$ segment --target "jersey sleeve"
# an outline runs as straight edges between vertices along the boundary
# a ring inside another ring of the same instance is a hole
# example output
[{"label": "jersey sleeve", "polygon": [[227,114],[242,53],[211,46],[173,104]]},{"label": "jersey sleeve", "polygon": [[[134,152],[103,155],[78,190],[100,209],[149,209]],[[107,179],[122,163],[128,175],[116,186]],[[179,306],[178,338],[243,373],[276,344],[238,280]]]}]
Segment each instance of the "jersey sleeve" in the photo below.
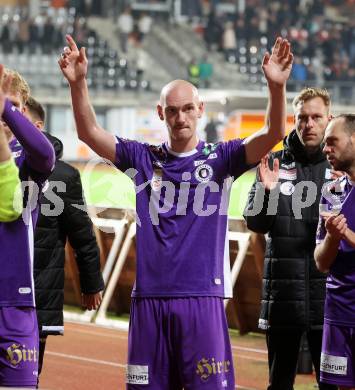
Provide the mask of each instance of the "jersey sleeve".
[{"label": "jersey sleeve", "polygon": [[143,155],[146,150],[145,144],[136,141],[125,139],[120,137],[116,137],[116,145],[115,166],[122,171],[125,172],[127,169],[132,168],[138,169],[141,164]]},{"label": "jersey sleeve", "polygon": [[222,154],[226,164],[227,168],[227,174],[235,179],[236,179],[240,176],[245,172],[255,166],[257,164],[251,165],[246,164],[246,153],[245,148],[244,139],[236,139],[222,143],[221,148],[222,146]]}]

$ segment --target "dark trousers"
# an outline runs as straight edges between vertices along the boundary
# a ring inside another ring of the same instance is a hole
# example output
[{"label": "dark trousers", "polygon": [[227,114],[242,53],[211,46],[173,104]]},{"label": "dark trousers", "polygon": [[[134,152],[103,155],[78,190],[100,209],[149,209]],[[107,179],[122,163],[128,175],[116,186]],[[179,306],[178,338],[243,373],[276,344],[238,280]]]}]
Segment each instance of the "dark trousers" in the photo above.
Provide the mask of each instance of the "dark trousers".
[{"label": "dark trousers", "polygon": [[[293,390],[301,339],[304,332],[300,330],[269,330],[266,334],[266,340],[268,351],[269,373],[269,385],[267,390]],[[336,386],[327,384],[319,383],[320,365],[322,338],[322,330],[311,330],[306,333],[313,364],[316,374],[319,390],[337,390]]]}]

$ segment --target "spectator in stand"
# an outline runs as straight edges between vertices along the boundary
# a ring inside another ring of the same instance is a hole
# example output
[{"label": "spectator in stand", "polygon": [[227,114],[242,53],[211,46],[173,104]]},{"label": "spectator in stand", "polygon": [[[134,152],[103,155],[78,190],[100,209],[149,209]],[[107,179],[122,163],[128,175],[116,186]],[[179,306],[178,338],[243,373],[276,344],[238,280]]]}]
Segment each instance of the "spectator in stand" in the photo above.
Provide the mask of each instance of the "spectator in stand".
[{"label": "spectator in stand", "polygon": [[124,53],[127,53],[127,47],[128,41],[130,34],[132,34],[134,27],[134,21],[129,7],[127,7],[124,12],[120,15],[119,15],[117,23],[118,30],[121,49]]},{"label": "spectator in stand", "polygon": [[195,86],[198,87],[200,82],[200,73],[199,66],[194,58],[193,57],[188,65],[188,81]]},{"label": "spectator in stand", "polygon": [[291,78],[297,85],[295,89],[300,89],[301,86],[302,88],[304,84],[308,77],[307,76],[307,69],[302,60],[299,56],[295,56],[291,74]]},{"label": "spectator in stand", "polygon": [[29,43],[29,20],[26,15],[26,17],[20,20],[18,26],[18,31],[17,44],[19,53],[23,53],[26,47],[26,51]]},{"label": "spectator in stand", "polygon": [[142,43],[146,35],[150,33],[151,28],[153,20],[152,19],[148,14],[144,13],[142,13],[139,19],[137,24],[138,30],[138,40]]},{"label": "spectator in stand", "polygon": [[225,24],[225,28],[223,33],[222,46],[226,61],[232,55],[236,55],[237,43],[233,22],[229,21]]},{"label": "spectator in stand", "polygon": [[212,49],[214,49],[219,46],[220,42],[220,37],[222,33],[222,28],[217,17],[214,9],[213,8],[210,14],[209,13],[207,24],[204,33],[204,39],[206,43],[207,50],[209,51]]},{"label": "spectator in stand", "polygon": [[55,40],[55,27],[51,18],[49,17],[48,16],[43,27],[43,33],[41,41],[42,41],[41,47],[44,54],[49,54],[52,52]]},{"label": "spectator in stand", "polygon": [[213,66],[208,60],[208,56],[204,55],[199,64],[199,70],[200,86],[203,88],[210,88],[211,78],[213,74]]}]

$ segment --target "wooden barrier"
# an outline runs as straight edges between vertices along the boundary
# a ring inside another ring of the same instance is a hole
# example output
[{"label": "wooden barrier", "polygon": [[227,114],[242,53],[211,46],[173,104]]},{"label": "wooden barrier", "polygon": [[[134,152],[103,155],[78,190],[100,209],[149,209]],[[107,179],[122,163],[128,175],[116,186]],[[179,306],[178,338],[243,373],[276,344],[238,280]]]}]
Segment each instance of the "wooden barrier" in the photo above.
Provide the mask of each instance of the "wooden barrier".
[{"label": "wooden barrier", "polygon": [[[107,311],[117,314],[129,313],[130,297],[135,278],[135,231],[134,212],[117,209],[101,209],[90,207],[89,212],[95,226],[102,257],[102,264],[103,274],[106,286],[101,306],[97,312],[87,312],[82,315],[81,319],[102,324],[107,323]],[[243,220],[237,219],[230,219],[228,236],[229,240],[231,264],[231,272],[234,298],[225,301],[226,310],[228,322],[230,327],[239,329],[242,334],[251,331],[258,331],[257,327],[260,305],[263,262],[265,242],[264,236],[248,231]],[[79,281],[75,274],[74,256],[68,248],[66,280],[66,291],[65,302],[69,304],[80,304],[80,292]]]}]

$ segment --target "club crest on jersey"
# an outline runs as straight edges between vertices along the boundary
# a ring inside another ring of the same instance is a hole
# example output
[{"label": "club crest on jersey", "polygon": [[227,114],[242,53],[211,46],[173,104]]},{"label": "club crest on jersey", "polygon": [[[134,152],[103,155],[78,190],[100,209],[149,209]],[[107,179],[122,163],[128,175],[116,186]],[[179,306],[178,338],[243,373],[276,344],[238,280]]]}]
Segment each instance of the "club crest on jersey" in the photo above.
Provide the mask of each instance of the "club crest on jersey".
[{"label": "club crest on jersey", "polygon": [[199,166],[198,166],[195,172],[195,178],[200,182],[204,183],[209,182],[213,175],[213,170],[211,166],[207,164],[203,164]]},{"label": "club crest on jersey", "polygon": [[151,187],[153,191],[159,191],[161,188],[162,184],[162,180],[163,172],[161,168],[156,168],[158,167],[154,168],[153,175],[151,181]]}]

